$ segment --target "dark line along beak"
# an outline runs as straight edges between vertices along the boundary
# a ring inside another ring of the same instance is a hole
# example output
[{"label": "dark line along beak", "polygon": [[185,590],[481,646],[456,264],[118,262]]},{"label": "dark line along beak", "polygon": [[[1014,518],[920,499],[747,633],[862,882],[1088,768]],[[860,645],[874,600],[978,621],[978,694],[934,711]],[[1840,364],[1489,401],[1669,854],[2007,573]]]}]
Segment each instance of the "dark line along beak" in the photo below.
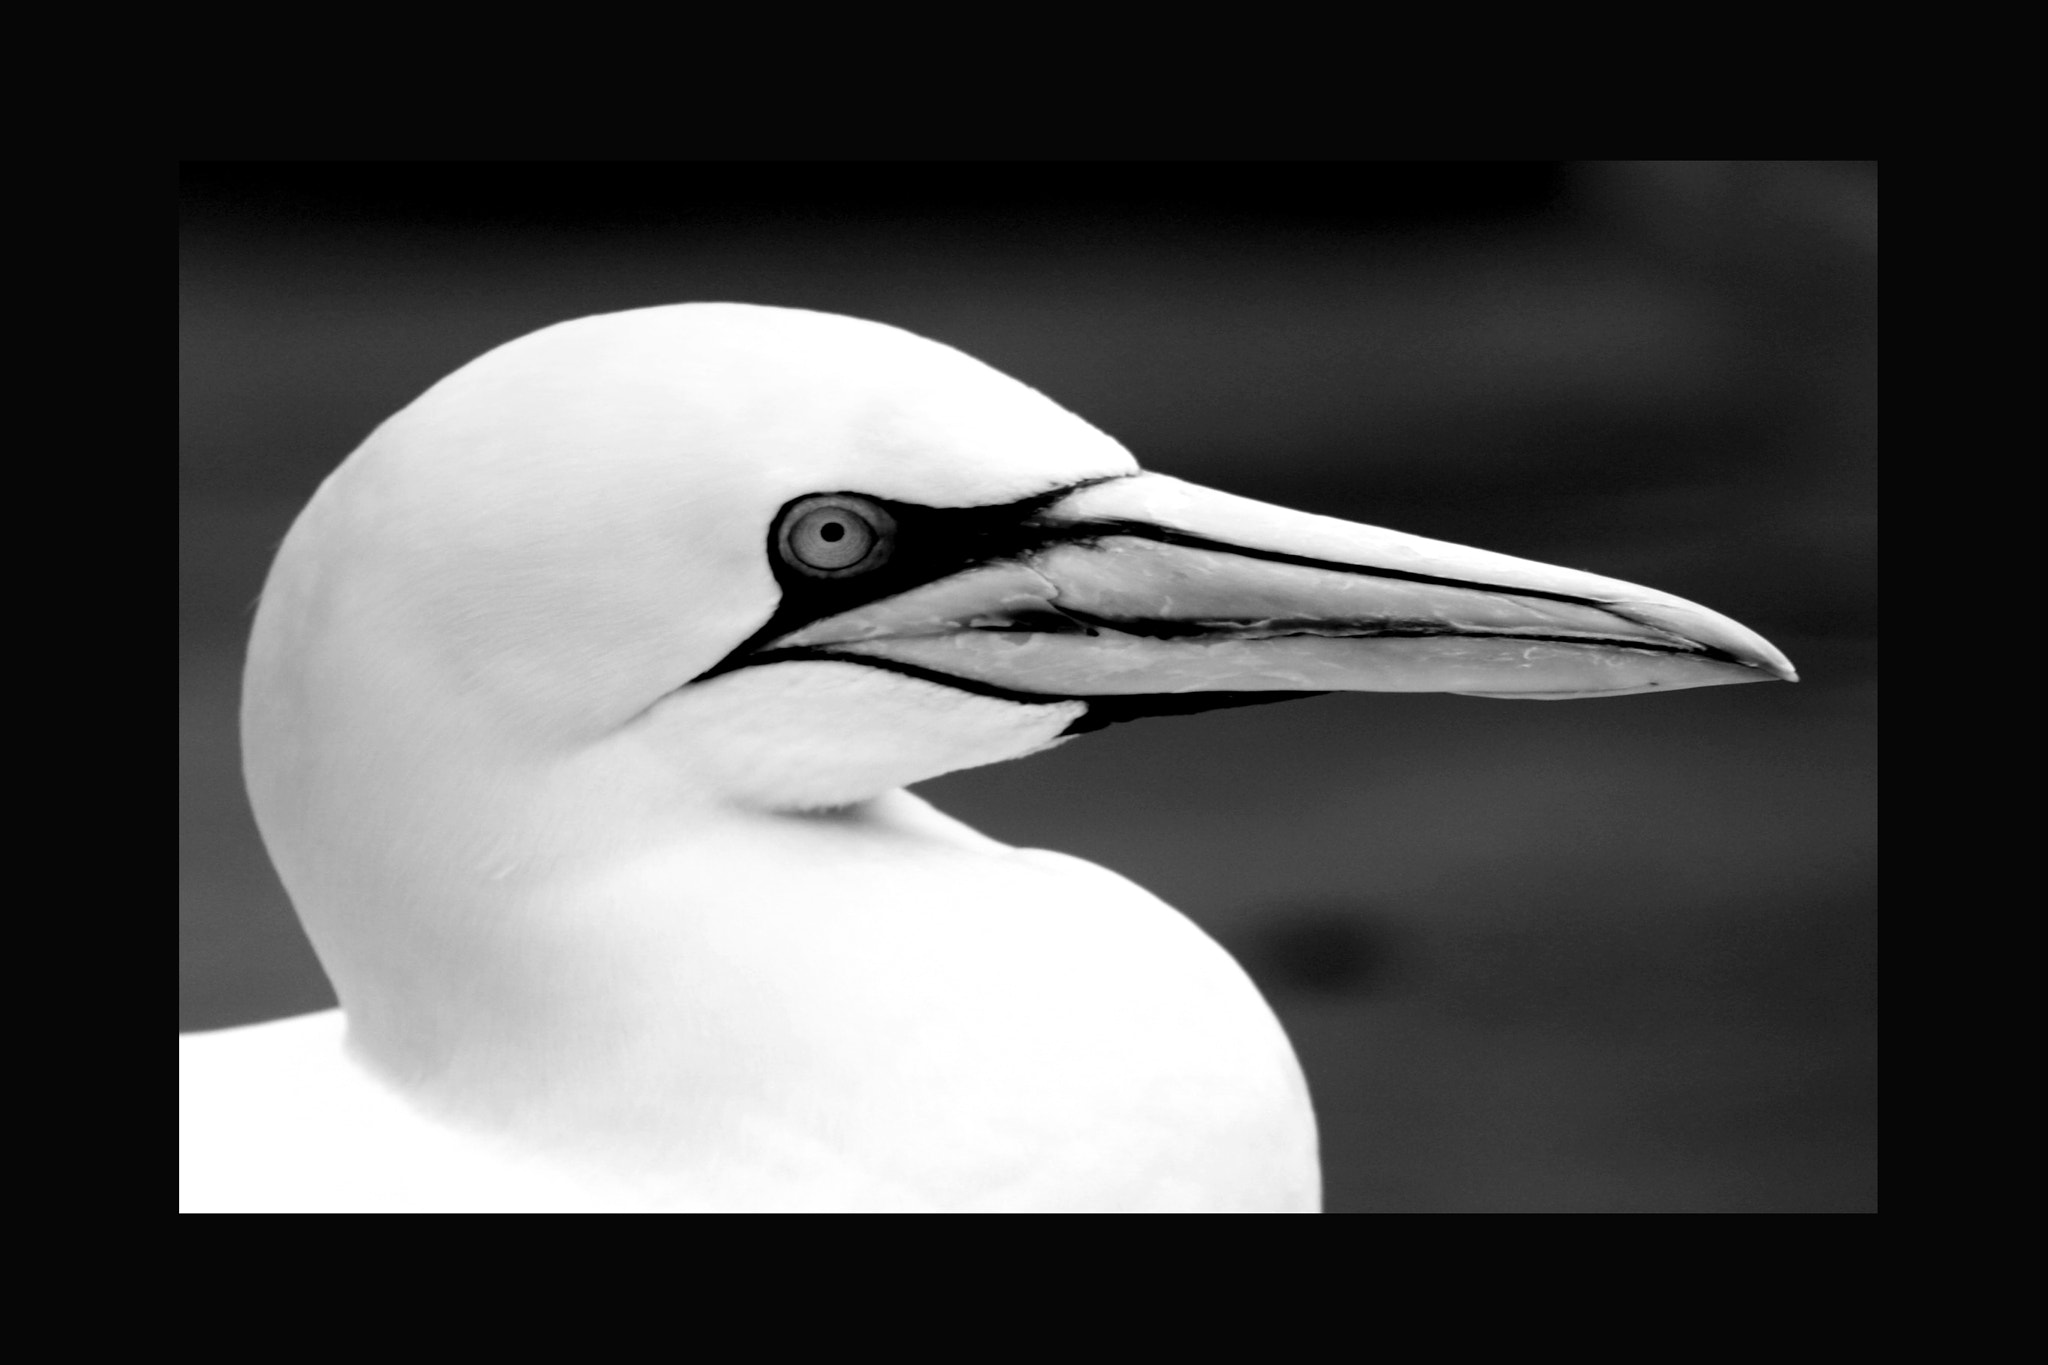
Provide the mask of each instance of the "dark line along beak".
[{"label": "dark line along beak", "polygon": [[1035,544],[1017,553],[811,623],[765,644],[767,652],[862,661],[1047,698],[1210,692],[1438,691],[1502,697],[1581,697],[1776,679],[1797,680],[1789,660],[1761,637],[1731,619],[1671,595],[1600,576],[1268,505],[1157,475],[1140,475],[1081,487],[1034,514]]}]

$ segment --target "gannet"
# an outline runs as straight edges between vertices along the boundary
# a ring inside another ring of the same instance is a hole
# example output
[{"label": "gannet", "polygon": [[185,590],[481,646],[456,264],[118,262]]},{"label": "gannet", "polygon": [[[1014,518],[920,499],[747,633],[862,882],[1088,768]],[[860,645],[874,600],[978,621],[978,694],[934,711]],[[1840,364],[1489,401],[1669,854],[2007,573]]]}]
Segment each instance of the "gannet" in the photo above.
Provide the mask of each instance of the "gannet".
[{"label": "gannet", "polygon": [[1453,692],[1495,697],[1603,696],[1795,676],[1783,654],[1737,622],[1667,594],[1595,575],[1268,505],[1144,471],[1120,444],[1044,396],[953,348],[874,322],[793,309],[690,303],[564,322],[489,351],[385,422],[321,485],[276,554],[248,645],[243,718],[245,774],[262,837],[340,999],[340,1011],[181,1039],[181,1205],[190,1210],[1314,1211],[1320,1202],[1315,1123],[1302,1073],[1273,1013],[1235,961],[1183,916],[1121,876],[1066,855],[1001,846],[903,790],[920,779],[1042,751],[1114,721],[1340,690]]}]

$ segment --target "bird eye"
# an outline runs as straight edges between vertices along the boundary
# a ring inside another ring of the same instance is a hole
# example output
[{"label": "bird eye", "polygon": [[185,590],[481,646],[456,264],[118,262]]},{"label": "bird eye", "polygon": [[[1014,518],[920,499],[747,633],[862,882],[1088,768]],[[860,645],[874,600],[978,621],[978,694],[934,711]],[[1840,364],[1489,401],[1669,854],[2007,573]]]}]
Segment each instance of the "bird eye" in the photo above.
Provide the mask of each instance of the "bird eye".
[{"label": "bird eye", "polygon": [[843,577],[873,569],[888,560],[896,524],[886,510],[870,501],[850,495],[821,495],[803,499],[786,514],[777,540],[783,560],[800,571],[815,577]]}]

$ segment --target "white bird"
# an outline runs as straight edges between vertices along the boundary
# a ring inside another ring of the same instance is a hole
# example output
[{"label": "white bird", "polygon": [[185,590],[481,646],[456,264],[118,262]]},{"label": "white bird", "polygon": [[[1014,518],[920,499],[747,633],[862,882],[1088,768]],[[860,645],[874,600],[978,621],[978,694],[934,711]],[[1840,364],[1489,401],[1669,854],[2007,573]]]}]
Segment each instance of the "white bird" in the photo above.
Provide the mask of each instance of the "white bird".
[{"label": "white bird", "polygon": [[338,995],[342,1011],[181,1039],[181,1206],[210,1209],[1316,1210],[1320,1198],[1314,1119],[1301,1071],[1273,1014],[1236,963],[1176,911],[1118,875],[1062,854],[1001,846],[901,790],[923,778],[1040,751],[1113,720],[1341,689],[1577,697],[1794,676],[1781,653],[1735,622],[1668,595],[1597,576],[1269,506],[1141,471],[1121,445],[1038,393],[951,348],[872,322],[796,310],[695,303],[565,322],[500,347],[454,373],[379,428],[320,488],[279,550],[253,627],[243,697],[244,766],[261,833]]}]

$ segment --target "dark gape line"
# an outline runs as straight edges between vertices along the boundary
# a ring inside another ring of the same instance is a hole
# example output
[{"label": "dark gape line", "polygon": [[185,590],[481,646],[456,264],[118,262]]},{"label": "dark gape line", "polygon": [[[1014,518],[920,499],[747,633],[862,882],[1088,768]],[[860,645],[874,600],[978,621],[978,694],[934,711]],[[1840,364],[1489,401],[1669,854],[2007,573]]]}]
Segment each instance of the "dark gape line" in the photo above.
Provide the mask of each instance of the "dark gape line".
[{"label": "dark gape line", "polygon": [[1098,696],[1078,698],[1087,703],[1088,710],[1062,731],[1062,737],[1091,733],[1113,724],[1156,717],[1199,714],[1211,710],[1236,708],[1305,699],[1329,695],[1322,691],[1272,691],[1142,694],[1123,696]]},{"label": "dark gape line", "polygon": [[[1671,643],[1604,636],[1564,635],[1506,630],[1459,629],[1426,620],[1298,621],[1299,629],[1288,629],[1289,622],[1235,622],[1222,619],[1166,621],[1112,617],[1056,606],[1057,613],[1071,624],[1050,626],[1050,633],[1075,633],[1077,628],[1092,636],[1106,630],[1143,638],[1167,640],[1200,638],[1241,639],[1323,638],[1328,639],[1408,639],[1449,638],[1506,640],[1598,647],[1675,655],[1696,655],[1742,665],[1744,661],[1722,650],[1688,641]],[[1241,633],[1253,625],[1260,628],[1256,634]],[[1021,622],[1039,617],[1018,617]]]},{"label": "dark gape line", "polygon": [[740,666],[812,661],[851,664],[902,675],[958,691],[1024,705],[1041,706],[1080,703],[1087,709],[1061,732],[1062,737],[1096,732],[1116,723],[1161,716],[1184,715],[1328,695],[1322,691],[1214,691],[1168,694],[1057,695],[1030,693],[893,660],[862,655],[839,654],[823,648],[795,647],[761,651]]},{"label": "dark gape line", "polygon": [[1547,600],[1611,611],[1613,607],[1599,600],[1546,590],[1505,586],[1393,569],[1356,565],[1256,547],[1248,547],[1139,522],[1112,520],[1072,524],[1070,540],[1095,540],[1119,535],[1189,548],[1209,550],[1249,558],[1360,576],[1466,589],[1496,594]]}]

